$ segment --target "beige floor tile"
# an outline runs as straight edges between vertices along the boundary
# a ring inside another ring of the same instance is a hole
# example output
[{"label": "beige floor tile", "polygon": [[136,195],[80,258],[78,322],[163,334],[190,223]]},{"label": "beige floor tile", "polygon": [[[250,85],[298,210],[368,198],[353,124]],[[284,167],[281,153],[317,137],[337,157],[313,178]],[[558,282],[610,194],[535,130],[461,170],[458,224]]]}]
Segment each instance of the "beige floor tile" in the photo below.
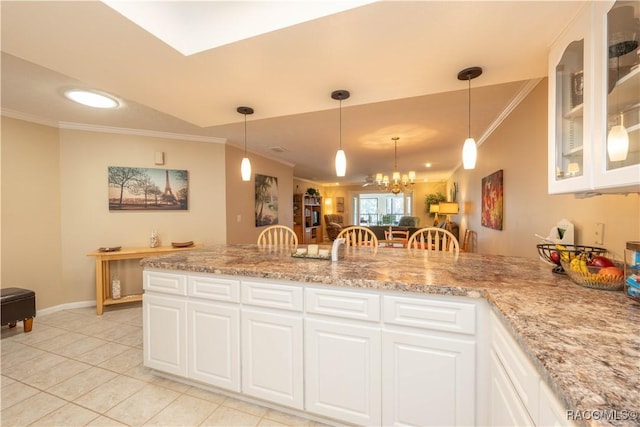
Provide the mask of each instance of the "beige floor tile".
[{"label": "beige floor tile", "polygon": [[228,398],[223,402],[223,406],[229,407],[235,409],[254,415],[260,417],[264,416],[267,413],[268,409],[264,407],[243,401],[231,398]]},{"label": "beige floor tile", "polygon": [[130,347],[115,343],[102,341],[104,344],[77,356],[74,359],[93,365],[98,365],[130,349]]},{"label": "beige floor tile", "polygon": [[41,356],[48,354],[48,353],[42,350],[33,347],[29,347],[29,351],[17,352],[12,352],[2,356],[1,365],[3,372],[10,372],[16,367],[28,363],[32,363],[31,361]]},{"label": "beige floor tile", "polygon": [[290,427],[285,424],[266,418],[262,418],[257,426],[262,427]]},{"label": "beige floor tile", "polygon": [[104,416],[99,416],[87,424],[86,423],[86,427],[127,427],[126,424],[123,424],[117,421]]},{"label": "beige floor tile", "polygon": [[144,425],[147,426],[197,426],[209,416],[219,405],[186,395],[182,395],[172,402]]},{"label": "beige floor tile", "polygon": [[221,406],[213,412],[200,426],[256,426],[260,421],[260,417],[225,406]]},{"label": "beige floor tile", "polygon": [[36,421],[51,412],[65,405],[68,402],[44,392],[40,392],[2,411],[1,417],[3,427],[17,426],[20,427],[26,426]]},{"label": "beige floor tile", "polygon": [[65,348],[73,344],[82,339],[88,338],[84,335],[72,332],[67,332],[67,333],[55,337],[49,340],[38,342],[37,344],[33,344],[33,346],[46,351],[52,352],[58,354],[60,350]]},{"label": "beige floor tile", "polygon": [[306,427],[310,425],[310,420],[293,415],[271,409],[270,408],[264,416],[264,418],[276,421],[285,425],[290,426],[304,426]]},{"label": "beige floor tile", "polygon": [[152,384],[167,388],[178,392],[183,393],[188,390],[191,386],[159,376],[154,376],[154,378],[151,382]]},{"label": "beige floor tile", "polygon": [[68,331],[74,330],[84,323],[82,322],[83,316],[66,310],[61,311],[42,316],[35,318],[38,322],[48,326],[52,326],[64,329]]},{"label": "beige floor tile", "polygon": [[157,377],[150,368],[145,367],[142,363],[132,368],[123,374],[140,380],[149,383],[151,383],[156,380]]},{"label": "beige floor tile", "polygon": [[83,426],[94,419],[99,415],[94,412],[72,403],[67,403],[67,404],[56,410],[46,415],[35,422],[30,426],[41,426],[45,427],[58,426],[72,427],[70,426]]},{"label": "beige floor tile", "polygon": [[110,308],[102,314],[104,318],[110,321],[122,323],[127,323],[133,326],[140,326],[142,323],[142,307],[140,302],[138,307],[129,306],[127,307],[122,306],[122,308]]},{"label": "beige floor tile", "polygon": [[3,374],[19,381],[21,381],[31,376],[41,373],[45,373],[51,369],[56,365],[67,359],[61,356],[50,353],[44,352],[36,358],[31,359],[27,362],[14,364],[8,369],[3,363],[2,370]]},{"label": "beige floor tile", "polygon": [[19,352],[17,351],[25,352],[32,348],[13,339],[7,338],[2,340],[0,345],[1,349],[1,354],[3,358],[8,354],[14,352]]},{"label": "beige floor tile", "polygon": [[220,394],[195,387],[190,387],[185,393],[185,394],[205,400],[217,404],[221,404],[228,398],[224,395]]},{"label": "beige floor tile", "polygon": [[109,342],[103,340],[92,337],[85,336],[85,337],[74,342],[55,351],[55,353],[59,354],[66,357],[75,358],[81,355],[97,348]]},{"label": "beige floor tile", "polygon": [[179,396],[180,394],[174,391],[161,387],[150,384],[147,385],[131,396],[124,400],[108,411],[104,415],[124,423],[137,426],[142,425],[162,410]]},{"label": "beige floor tile", "polygon": [[26,399],[31,396],[38,394],[39,390],[19,382],[15,381],[6,385],[3,384],[0,392],[1,410],[3,410]]},{"label": "beige floor tile", "polygon": [[137,332],[133,332],[129,334],[114,339],[113,341],[118,343],[124,345],[131,347],[137,347],[142,348],[143,344],[143,339],[142,328],[138,328]]},{"label": "beige floor tile", "polygon": [[112,322],[115,326],[111,328],[92,334],[92,336],[108,341],[115,341],[124,337],[128,335],[135,334],[140,332],[141,328],[119,323]]},{"label": "beige floor tile", "polygon": [[109,359],[99,364],[98,366],[120,373],[124,373],[132,368],[142,364],[143,360],[143,356],[142,349],[130,348],[120,354]]},{"label": "beige floor tile", "polygon": [[29,345],[34,345],[42,341],[51,339],[58,336],[68,333],[66,330],[41,324],[39,323],[38,318],[34,319],[33,328],[31,332],[19,334],[11,338],[12,340]]},{"label": "beige floor tile", "polygon": [[40,371],[22,380],[26,384],[40,389],[45,390],[76,375],[77,374],[90,368],[90,365],[89,365],[69,359],[65,359],[60,363],[49,369]]},{"label": "beige floor tile", "polygon": [[16,382],[15,380],[4,375],[0,375],[0,387],[3,387],[9,384],[15,383]]},{"label": "beige floor tile", "polygon": [[114,378],[117,374],[111,371],[95,367],[91,367],[47,389],[47,392],[70,401],[77,399],[85,394],[109,381]]},{"label": "beige floor tile", "polygon": [[111,380],[74,400],[74,402],[96,412],[104,413],[116,405],[132,395],[144,387],[145,383],[136,379],[119,375]]}]

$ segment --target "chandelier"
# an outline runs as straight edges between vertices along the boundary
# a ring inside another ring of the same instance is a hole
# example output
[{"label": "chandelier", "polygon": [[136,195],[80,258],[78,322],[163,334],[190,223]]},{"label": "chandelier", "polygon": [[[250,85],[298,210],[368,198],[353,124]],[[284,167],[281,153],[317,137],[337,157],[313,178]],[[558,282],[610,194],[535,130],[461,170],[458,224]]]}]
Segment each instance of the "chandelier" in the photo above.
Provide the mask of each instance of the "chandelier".
[{"label": "chandelier", "polygon": [[388,175],[384,175],[381,173],[376,173],[376,183],[379,190],[383,192],[390,192],[393,194],[398,194],[401,192],[410,192],[412,191],[415,179],[415,171],[409,171],[408,174],[402,174],[398,171],[397,162],[397,142],[400,137],[393,137],[394,145],[394,169],[392,174],[392,178],[390,181]]}]

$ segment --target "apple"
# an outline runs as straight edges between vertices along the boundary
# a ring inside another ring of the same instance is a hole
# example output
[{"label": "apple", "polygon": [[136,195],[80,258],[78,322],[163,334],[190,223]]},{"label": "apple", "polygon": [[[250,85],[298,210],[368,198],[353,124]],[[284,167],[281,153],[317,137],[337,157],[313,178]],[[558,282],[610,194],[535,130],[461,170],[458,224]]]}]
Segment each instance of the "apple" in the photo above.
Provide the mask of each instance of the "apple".
[{"label": "apple", "polygon": [[558,252],[556,251],[554,251],[550,253],[550,258],[551,262],[555,263],[556,265],[560,265],[560,256]]},{"label": "apple", "polygon": [[617,277],[622,277],[624,274],[623,270],[617,267],[613,266],[607,266],[609,267],[604,267],[599,270],[598,274],[601,275],[607,275]]},{"label": "apple", "polygon": [[603,256],[596,256],[591,259],[591,260],[588,265],[590,266],[599,267],[615,267],[615,265],[612,260]]}]

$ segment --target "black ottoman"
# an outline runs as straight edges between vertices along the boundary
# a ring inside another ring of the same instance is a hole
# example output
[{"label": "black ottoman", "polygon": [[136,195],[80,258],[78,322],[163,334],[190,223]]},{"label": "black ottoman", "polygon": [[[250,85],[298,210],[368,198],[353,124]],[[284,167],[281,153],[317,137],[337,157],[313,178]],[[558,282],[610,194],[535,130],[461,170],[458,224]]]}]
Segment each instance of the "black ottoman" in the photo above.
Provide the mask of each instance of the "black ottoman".
[{"label": "black ottoman", "polygon": [[11,327],[15,327],[18,320],[23,322],[24,332],[30,332],[32,329],[33,319],[36,315],[35,292],[27,289],[12,287],[10,288],[2,288],[0,294],[0,309],[1,325],[7,324]]}]

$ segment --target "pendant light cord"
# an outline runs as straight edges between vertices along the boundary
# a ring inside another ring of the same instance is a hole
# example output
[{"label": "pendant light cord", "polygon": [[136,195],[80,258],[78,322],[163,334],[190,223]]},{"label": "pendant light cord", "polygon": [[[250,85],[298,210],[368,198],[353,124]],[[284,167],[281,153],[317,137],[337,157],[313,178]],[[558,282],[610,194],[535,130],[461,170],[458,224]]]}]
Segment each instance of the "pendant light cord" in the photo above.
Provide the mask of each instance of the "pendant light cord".
[{"label": "pendant light cord", "polygon": [[471,91],[470,89],[471,77],[472,76],[468,75],[468,123],[468,137],[471,138],[471,127],[470,123],[471,119]]},{"label": "pendant light cord", "polygon": [[339,140],[339,149],[342,150],[342,97],[340,98],[339,117],[339,133],[340,131]]},{"label": "pendant light cord", "polygon": [[247,118],[245,113],[244,115],[244,156],[246,159],[247,155]]}]

